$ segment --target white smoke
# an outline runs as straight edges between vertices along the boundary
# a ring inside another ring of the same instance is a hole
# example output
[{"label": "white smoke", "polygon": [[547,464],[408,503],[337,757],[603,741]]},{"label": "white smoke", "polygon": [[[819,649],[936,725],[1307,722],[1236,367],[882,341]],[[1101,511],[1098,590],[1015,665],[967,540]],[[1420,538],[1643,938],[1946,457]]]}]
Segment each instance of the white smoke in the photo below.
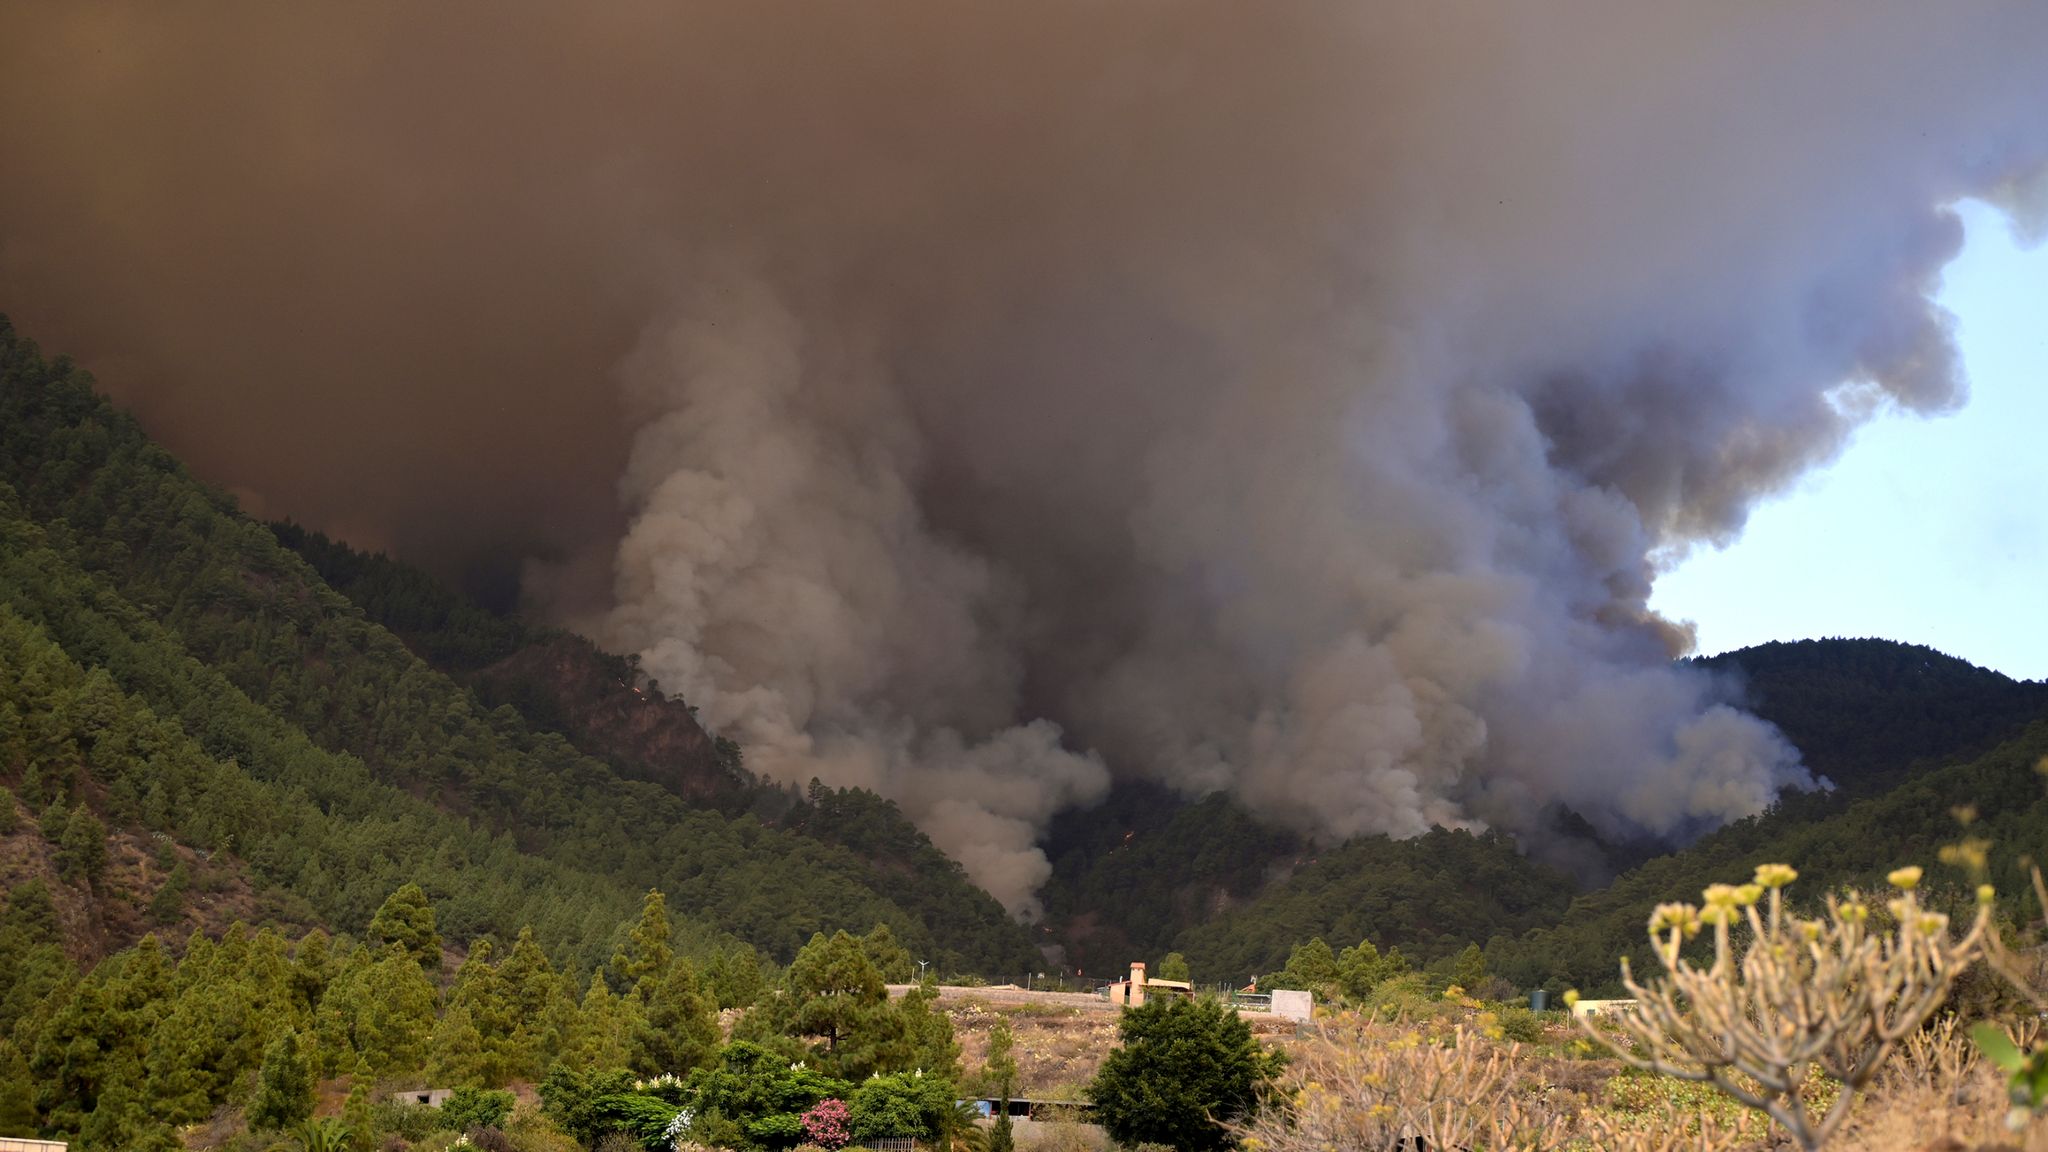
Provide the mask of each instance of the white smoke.
[{"label": "white smoke", "polygon": [[641,426],[623,488],[636,514],[618,555],[618,607],[608,622],[609,635],[641,652],[644,669],[694,702],[706,724],[741,741],[751,768],[772,779],[864,787],[895,799],[934,841],[1013,911],[1031,914],[1051,865],[1034,843],[1038,828],[1060,808],[1101,798],[1110,780],[1100,759],[1062,748],[1058,726],[1044,720],[1016,724],[1020,665],[1015,655],[1017,590],[991,564],[934,535],[915,498],[921,450],[879,364],[864,351],[807,333],[764,288],[739,278],[733,293],[652,331],[625,367],[626,386]]}]

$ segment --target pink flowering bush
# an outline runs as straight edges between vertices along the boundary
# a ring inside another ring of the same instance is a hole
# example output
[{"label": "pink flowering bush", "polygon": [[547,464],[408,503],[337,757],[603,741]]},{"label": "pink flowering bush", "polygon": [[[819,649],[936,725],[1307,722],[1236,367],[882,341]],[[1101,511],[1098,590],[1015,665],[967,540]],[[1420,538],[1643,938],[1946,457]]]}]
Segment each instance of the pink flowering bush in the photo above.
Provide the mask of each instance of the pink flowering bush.
[{"label": "pink flowering bush", "polygon": [[839,1099],[826,1098],[804,1113],[800,1119],[806,1142],[827,1149],[840,1149],[850,1141],[849,1114],[847,1105]]}]

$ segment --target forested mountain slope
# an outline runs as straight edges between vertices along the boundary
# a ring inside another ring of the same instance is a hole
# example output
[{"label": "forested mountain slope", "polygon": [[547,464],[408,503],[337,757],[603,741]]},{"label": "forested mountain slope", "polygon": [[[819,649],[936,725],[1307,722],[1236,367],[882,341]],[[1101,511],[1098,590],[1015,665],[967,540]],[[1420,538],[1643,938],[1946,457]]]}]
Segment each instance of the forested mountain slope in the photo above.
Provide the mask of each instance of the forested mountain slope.
[{"label": "forested mountain slope", "polygon": [[[531,727],[564,735],[580,750],[603,760],[625,779],[654,783],[697,807],[713,808],[851,852],[870,868],[864,882],[923,923],[943,927],[965,917],[970,925],[987,922],[988,898],[891,803],[868,791],[812,785],[801,791],[758,780],[743,768],[741,747],[707,733],[688,704],[642,676],[634,659],[604,652],[580,635],[534,627],[487,610],[415,569],[380,553],[367,554],[289,524],[273,524],[275,534],[372,619],[396,632],[411,649],[471,689],[486,707],[511,706]],[[1018,951],[1012,967],[989,972],[1017,976],[1037,959]]]},{"label": "forested mountain slope", "polygon": [[[20,725],[44,728],[79,748],[74,760],[21,750],[0,771],[33,804],[64,792],[94,806],[109,827],[148,829],[241,861],[260,885],[328,924],[355,931],[396,883],[415,878],[432,892],[454,939],[531,924],[545,947],[567,960],[597,955],[640,891],[656,886],[706,933],[728,932],[785,959],[816,930],[889,924],[899,939],[941,968],[1011,975],[1036,960],[1028,935],[964,879],[937,895],[945,907],[910,909],[887,893],[897,882],[845,845],[691,805],[671,789],[628,778],[506,706],[488,708],[333,590],[268,531],[193,478],[64,360],[50,361],[0,320],[0,604],[14,640],[12,673],[65,683],[152,733],[145,746],[125,737],[101,751],[102,721],[64,696],[16,696]],[[472,660],[496,643],[487,634],[460,654]],[[53,787],[28,778],[31,772],[70,776]]]},{"label": "forested mountain slope", "polygon": [[1255,896],[1308,858],[1305,841],[1293,833],[1261,823],[1224,793],[1189,802],[1160,784],[1126,780],[1098,807],[1064,813],[1051,826],[1046,847],[1055,871],[1044,893],[1047,921],[1069,964],[1085,971],[1113,972],[1134,959],[1156,958],[1171,949],[1182,933]]},{"label": "forested mountain slope", "polygon": [[[1746,882],[1757,863],[1790,862],[1802,872],[1796,894],[1817,901],[1829,888],[1847,885],[1879,888],[1888,870],[1914,863],[1929,869],[1929,885],[1966,905],[1975,879],[1940,863],[1940,848],[1975,836],[1988,841],[1990,879],[2008,899],[2013,916],[2026,922],[2038,917],[2025,876],[2024,861],[2048,861],[2048,783],[2041,774],[2048,759],[2048,720],[2042,720],[1980,757],[1917,773],[1891,790],[1832,809],[1794,802],[1715,832],[1682,851],[1648,862],[1601,890],[1577,897],[1561,921],[1510,943],[1488,958],[1497,970],[1528,986],[1607,988],[1615,984],[1615,957],[1642,946],[1644,923],[1655,903],[1695,899],[1710,882]],[[1975,819],[1967,828],[1958,821],[1957,809],[1969,809]]]},{"label": "forested mountain slope", "polygon": [[1877,639],[1831,639],[1768,643],[1696,661],[1702,667],[1736,675],[1745,686],[1747,707],[1778,726],[1801,752],[1808,766],[1846,791],[1859,794],[1896,783],[1910,767],[1987,751],[2048,711],[2048,682],[2020,682],[1924,646]]},{"label": "forested mountain slope", "polygon": [[[1528,985],[1603,987],[1614,980],[1614,958],[1637,946],[1643,919],[1658,901],[1692,897],[1709,882],[1743,878],[1758,861],[1787,860],[1807,869],[1818,885],[1867,881],[1908,859],[1931,864],[1936,848],[1961,834],[1948,811],[1958,804],[1978,804],[1987,828],[2016,830],[1994,838],[2026,844],[2043,812],[2026,758],[2029,723],[2048,716],[2048,683],[2020,682],[1924,647],[1878,640],[1826,640],[1762,645],[1699,662],[1741,680],[1753,709],[1785,730],[1810,765],[1839,784],[1831,791],[1784,796],[1770,812],[1712,833],[1682,851],[1661,853],[1573,900],[1574,878],[1524,859],[1506,839],[1434,833],[1408,842],[1369,838],[1318,852],[1258,824],[1222,795],[1191,803],[1153,787],[1122,787],[1100,810],[1067,816],[1054,828],[1056,874],[1046,903],[1080,957],[1099,966],[1179,949],[1202,979],[1235,979],[1280,968],[1293,946],[1319,936],[1341,948],[1365,938],[1427,961],[1470,943],[1491,944],[1495,968]],[[1601,848],[1591,829],[1562,813],[1578,839]]]},{"label": "forested mountain slope", "polygon": [[1338,948],[1371,939],[1378,948],[1398,947],[1405,955],[1424,962],[1442,959],[1499,934],[1517,934],[1555,921],[1570,901],[1570,879],[1523,856],[1509,837],[1498,833],[1478,834],[1439,828],[1418,838],[1361,837],[1320,853],[1313,862],[1245,908],[1225,914],[1182,934],[1177,944],[1194,971],[1210,978],[1239,981],[1283,968],[1294,946],[1319,936]]}]

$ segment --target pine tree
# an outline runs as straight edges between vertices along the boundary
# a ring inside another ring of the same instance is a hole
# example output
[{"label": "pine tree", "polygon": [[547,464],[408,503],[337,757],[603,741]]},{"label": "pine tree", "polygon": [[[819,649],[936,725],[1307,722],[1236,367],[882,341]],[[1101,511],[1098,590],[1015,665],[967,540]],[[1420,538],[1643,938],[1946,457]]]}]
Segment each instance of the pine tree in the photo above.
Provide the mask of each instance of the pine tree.
[{"label": "pine tree", "polygon": [[436,992],[413,955],[394,944],[382,959],[365,971],[355,1029],[357,1051],[369,1059],[371,1067],[377,1074],[418,1067],[424,1062],[428,1042],[435,1025]]},{"label": "pine tree", "polygon": [[300,939],[293,951],[292,967],[290,979],[293,998],[297,1007],[308,1014],[316,1012],[329,984],[336,972],[331,939],[325,931],[315,928]]},{"label": "pine tree", "polygon": [[1450,976],[1452,983],[1469,992],[1476,990],[1486,975],[1486,962],[1482,949],[1476,943],[1469,945],[1459,953],[1452,964]]},{"label": "pine tree", "polygon": [[639,991],[644,999],[651,997],[654,988],[669,970],[674,960],[671,944],[672,929],[663,893],[651,888],[644,898],[641,914],[630,934],[626,950],[614,956],[611,962],[629,991]]},{"label": "pine tree", "polygon": [[392,893],[378,910],[368,927],[371,937],[380,943],[401,945],[426,972],[439,972],[442,960],[441,941],[436,931],[434,914],[424,891],[416,884],[408,882]]},{"label": "pine tree", "polygon": [[912,980],[914,962],[908,951],[900,946],[886,923],[878,923],[862,941],[862,949],[886,983],[904,983]]},{"label": "pine tree", "polygon": [[694,968],[686,958],[674,962],[646,1005],[645,1019],[635,1034],[631,1067],[644,1075],[672,1074],[680,1077],[706,1061],[718,1044],[719,1030],[711,1001],[702,993]]},{"label": "pine tree", "polygon": [[1339,975],[1339,967],[1336,956],[1325,941],[1318,937],[1294,948],[1280,979],[1273,982],[1273,986],[1314,990],[1321,992],[1337,982]]},{"label": "pine tree", "polygon": [[44,840],[53,846],[60,844],[71,819],[71,809],[65,802],[63,796],[60,792],[50,802],[40,817],[39,829]]},{"label": "pine tree", "polygon": [[705,986],[720,1009],[753,1007],[767,994],[770,985],[762,973],[760,959],[751,945],[741,943],[728,950],[716,954],[707,966],[704,976]]},{"label": "pine tree", "polygon": [[190,882],[189,871],[184,861],[180,860],[174,865],[165,881],[160,884],[149,905],[151,920],[158,925],[172,925],[183,919],[185,903],[184,898]]},{"label": "pine tree", "polygon": [[1018,1070],[1014,1054],[1014,1035],[1006,1017],[998,1016],[989,1033],[988,1045],[983,1068],[983,1081],[1006,1098],[1013,1092]]},{"label": "pine tree", "polygon": [[1189,965],[1184,955],[1177,951],[1168,953],[1159,965],[1158,976],[1162,980],[1186,982],[1191,981]]},{"label": "pine tree", "polygon": [[[13,792],[0,785],[0,836],[11,835],[16,831],[19,825],[18,812]],[[7,763],[4,751],[4,735],[0,735],[0,765]],[[0,716],[3,716],[12,709],[0,704]]]},{"label": "pine tree", "polygon": [[479,1039],[479,1082],[486,1086],[504,1083],[528,1064],[531,1055],[522,1049],[521,1015],[499,968],[489,962],[495,950],[489,940],[477,940],[457,973],[449,1003],[466,1011]]},{"label": "pine tree", "polygon": [[1355,1001],[1364,1001],[1379,984],[1405,970],[1406,965],[1397,950],[1391,950],[1384,958],[1368,938],[1355,946],[1344,950],[1339,956],[1337,986],[1344,995]]},{"label": "pine tree", "polygon": [[638,1016],[637,996],[623,1001],[613,996],[601,973],[594,973],[578,1013],[576,1032],[567,1062],[576,1067],[593,1071],[625,1068],[631,1056],[631,1026]]},{"label": "pine tree", "polygon": [[314,1101],[314,1080],[296,1031],[288,1029],[268,1046],[265,1052],[255,1100],[248,1113],[250,1127],[263,1130],[287,1130],[311,1117]]},{"label": "pine tree", "polygon": [[0,1136],[32,1137],[36,1134],[32,1084],[27,1060],[18,1048],[4,1036],[0,1034]]},{"label": "pine tree", "polygon": [[1012,1122],[1009,1112],[1010,1099],[1007,1092],[1003,1092],[999,1104],[999,1108],[985,1144],[985,1152],[1015,1152]]},{"label": "pine tree", "polygon": [[483,1087],[485,1081],[486,1063],[483,1051],[484,1043],[467,1007],[458,1004],[445,1011],[434,1027],[431,1038],[428,1076],[438,1087]]},{"label": "pine tree", "polygon": [[828,1052],[836,1049],[840,1043],[856,1032],[863,1016],[871,1015],[871,1008],[886,1002],[886,990],[881,975],[870,962],[859,942],[842,930],[829,938],[818,932],[794,958],[788,976],[797,1034],[821,1038]]},{"label": "pine tree", "polygon": [[372,1087],[374,1078],[367,1063],[359,1058],[351,1078],[349,1091],[344,1101],[342,1112],[343,1125],[354,1132],[368,1134],[372,1127]]}]

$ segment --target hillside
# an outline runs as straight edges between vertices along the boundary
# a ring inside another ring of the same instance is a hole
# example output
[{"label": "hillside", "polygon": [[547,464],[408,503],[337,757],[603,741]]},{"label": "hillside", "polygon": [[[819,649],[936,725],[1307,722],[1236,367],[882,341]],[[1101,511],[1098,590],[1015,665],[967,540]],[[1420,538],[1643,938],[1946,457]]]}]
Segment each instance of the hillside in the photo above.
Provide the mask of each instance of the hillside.
[{"label": "hillside", "polygon": [[[1891,790],[1832,809],[1791,803],[1715,832],[1680,852],[1648,862],[1602,890],[1577,897],[1559,922],[1508,943],[1490,958],[1496,969],[1527,986],[1605,988],[1614,985],[1614,957],[1640,946],[1645,918],[1657,902],[1696,898],[1708,883],[1745,881],[1759,862],[1791,862],[1801,871],[1800,891],[1813,900],[1832,886],[1878,887],[1889,870],[1908,863],[1927,867],[1931,885],[1964,902],[1975,879],[1939,863],[1940,848],[1971,836],[1989,840],[1991,880],[2011,902],[2011,913],[2023,923],[2035,919],[2023,861],[2048,859],[2048,791],[2041,769],[2048,757],[2048,721],[2044,719],[1982,756],[1919,773]],[[1975,809],[1976,821],[1965,831],[1954,814],[1960,806]]]},{"label": "hillside", "polygon": [[1912,767],[1987,751],[2048,710],[2048,682],[2022,682],[1923,646],[1876,639],[1832,639],[1769,643],[1695,661],[1697,665],[1733,675],[1744,685],[1748,708],[1778,726],[1801,752],[1808,766],[1847,792],[1862,794],[1896,784]]},{"label": "hillside", "polygon": [[[703,939],[729,933],[785,960],[814,931],[888,924],[902,942],[943,969],[996,974],[1023,972],[1037,957],[1026,933],[954,870],[952,883],[922,887],[907,907],[898,876],[836,841],[693,805],[674,790],[631,777],[504,705],[493,707],[421,659],[222,495],[204,486],[91,389],[90,378],[62,359],[51,361],[0,321],[0,610],[15,640],[11,666],[100,702],[83,714],[64,696],[15,696],[20,723],[78,747],[54,788],[29,777],[58,770],[44,750],[15,754],[0,773],[38,808],[60,792],[84,801],[109,829],[153,831],[240,861],[256,886],[330,926],[356,932],[396,884],[413,878],[435,895],[452,938],[511,933],[526,923],[558,959],[586,963],[609,952],[609,936],[645,888],[659,886]],[[522,637],[465,617],[478,635],[441,651],[450,662],[477,661]],[[153,734],[146,750],[127,737],[99,752],[108,715],[128,715]],[[873,806],[856,795],[833,803]]]},{"label": "hillside", "polygon": [[[391,629],[417,654],[472,690],[485,707],[510,706],[534,728],[559,734],[627,779],[655,784],[695,807],[712,808],[850,852],[867,866],[866,884],[924,923],[945,926],[966,918],[970,926],[1023,939],[1020,930],[989,920],[990,901],[895,806],[872,792],[812,785],[800,791],[759,780],[744,770],[742,748],[705,731],[687,701],[667,693],[639,672],[636,659],[606,653],[581,636],[537,627],[491,612],[440,584],[424,573],[381,553],[368,555],[291,524],[272,524],[273,533],[375,621]],[[1005,973],[1015,976],[1037,962],[1018,949]]]},{"label": "hillside", "polygon": [[1285,833],[1264,827],[1223,795],[1192,802],[1150,785],[1122,785],[1102,807],[1056,821],[1051,840],[1056,871],[1046,901],[1057,933],[1076,963],[1107,970],[1127,960],[1183,951],[1200,979],[1235,979],[1282,966],[1292,946],[1319,935],[1340,948],[1364,938],[1430,960],[1472,943],[1491,944],[1495,967],[1527,985],[1602,987],[1613,980],[1614,958],[1635,946],[1643,917],[1655,902],[1695,894],[1704,884],[1743,875],[1762,859],[1814,860],[1810,872],[1821,883],[1864,881],[1956,837],[1950,807],[1976,802],[1994,827],[1990,797],[2018,800],[2017,785],[1987,766],[2024,745],[2002,746],[2048,712],[2048,683],[2020,682],[1924,647],[1879,640],[1828,640],[1767,644],[1698,662],[1738,679],[1753,710],[1784,729],[1810,765],[1838,785],[1831,791],[1783,797],[1769,813],[1710,834],[1688,848],[1605,844],[1581,821],[1561,812],[1558,828],[1607,855],[1620,877],[1574,897],[1575,879],[1522,857],[1507,839],[1435,833],[1409,842],[1369,837],[1317,853]]}]

